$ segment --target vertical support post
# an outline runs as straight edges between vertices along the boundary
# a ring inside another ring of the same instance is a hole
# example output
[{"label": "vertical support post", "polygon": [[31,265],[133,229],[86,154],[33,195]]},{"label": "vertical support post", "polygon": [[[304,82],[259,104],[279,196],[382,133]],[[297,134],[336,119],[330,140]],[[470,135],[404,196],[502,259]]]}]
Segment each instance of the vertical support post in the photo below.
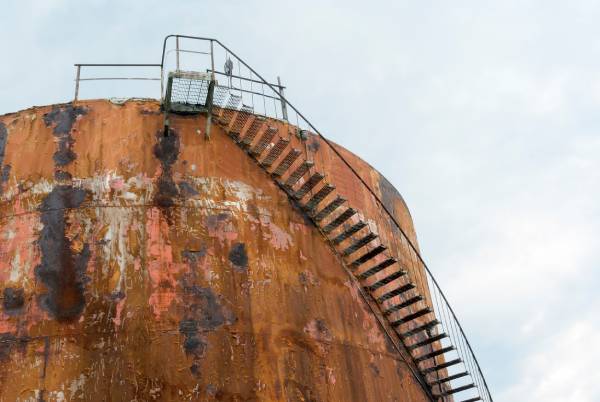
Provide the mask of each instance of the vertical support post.
[{"label": "vertical support post", "polygon": [[80,76],[81,66],[79,65],[77,65],[76,75],[75,94],[74,100],[77,101],[78,99],[79,88],[80,80]]},{"label": "vertical support post", "polygon": [[213,40],[210,40],[210,47],[211,69],[211,79],[207,96],[207,116],[205,134],[205,138],[210,141],[210,137],[212,122],[212,116],[214,93],[216,82],[215,78],[214,65],[214,49]]},{"label": "vertical support post", "polygon": [[282,85],[281,84],[281,80],[279,76],[277,78],[280,96],[283,97],[279,100],[281,100],[281,104],[282,114],[284,120],[288,121],[287,105],[286,104],[285,100],[283,99],[284,95],[284,89]]},{"label": "vertical support post", "polygon": [[160,73],[161,77],[160,78],[161,83],[160,92],[161,90],[159,99],[163,100],[164,101],[163,97],[164,89],[164,67],[161,63]]},{"label": "vertical support post", "polygon": [[176,36],[176,70],[179,71],[180,69],[180,63],[179,40],[179,36]]},{"label": "vertical support post", "polygon": [[214,69],[215,71],[214,58],[214,51],[213,40],[210,40],[210,49],[211,65],[211,69],[212,79],[214,82],[215,78],[215,74]]}]

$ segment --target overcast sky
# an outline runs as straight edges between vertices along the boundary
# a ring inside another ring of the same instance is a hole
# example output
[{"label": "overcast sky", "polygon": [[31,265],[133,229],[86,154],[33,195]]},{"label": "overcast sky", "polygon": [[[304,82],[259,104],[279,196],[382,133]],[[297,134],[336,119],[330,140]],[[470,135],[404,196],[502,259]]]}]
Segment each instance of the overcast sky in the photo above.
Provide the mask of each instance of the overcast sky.
[{"label": "overcast sky", "polygon": [[[211,36],[221,39],[270,80],[281,74],[290,98],[326,136],[357,153],[383,173],[399,189],[411,209],[423,254],[455,309],[476,352],[496,401],[600,401],[600,269],[600,22],[600,2],[583,0],[419,1],[390,0],[214,1],[4,0],[0,17],[0,33],[3,55],[0,65],[0,113],[72,99],[75,62],[159,62],[163,36],[170,33]],[[83,97],[98,94],[82,86]]]}]

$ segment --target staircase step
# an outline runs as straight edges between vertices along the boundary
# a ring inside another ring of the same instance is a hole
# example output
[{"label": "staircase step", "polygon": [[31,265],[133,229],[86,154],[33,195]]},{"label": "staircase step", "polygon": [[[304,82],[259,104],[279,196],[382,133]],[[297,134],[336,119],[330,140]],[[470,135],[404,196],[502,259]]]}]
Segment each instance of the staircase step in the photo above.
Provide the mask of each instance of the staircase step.
[{"label": "staircase step", "polygon": [[[390,257],[364,272],[358,275],[357,278],[362,281],[388,267],[392,265],[398,261],[394,258]],[[386,284],[404,275],[407,272],[401,271],[397,271],[389,276],[369,286],[368,287],[371,292]]]},{"label": "staircase step", "polygon": [[291,140],[284,138],[280,138],[276,144],[272,147],[267,155],[260,163],[264,168],[270,167],[273,163],[283,152],[288,145]]},{"label": "staircase step", "polygon": [[298,189],[293,196],[296,200],[300,200],[309,192],[319,183],[323,180],[324,176],[320,173],[316,172]]},{"label": "staircase step", "polygon": [[218,118],[219,122],[225,126],[228,126],[233,116],[237,110],[236,110],[242,99],[241,96],[231,94],[224,109],[223,110],[222,115]]},{"label": "staircase step", "polygon": [[430,308],[426,307],[397,320],[394,321],[390,324],[394,327],[407,323],[425,315],[426,315],[433,312]]},{"label": "staircase step", "polygon": [[251,106],[243,105],[233,121],[232,127],[230,128],[229,133],[233,138],[237,139],[243,128],[248,120],[253,114],[253,109]]},{"label": "staircase step", "polygon": [[423,375],[430,373],[447,368],[454,365],[462,363],[462,360],[459,358],[453,360],[438,364],[438,365],[428,368],[420,370]]},{"label": "staircase step", "polygon": [[465,400],[459,402],[473,402],[480,401],[483,399],[479,396]]},{"label": "staircase step", "polygon": [[346,199],[338,195],[338,196],[332,201],[313,217],[314,222],[319,222],[328,216],[346,201]]},{"label": "staircase step", "polygon": [[401,309],[409,306],[423,300],[423,296],[419,295],[417,295],[407,300],[393,306],[388,309],[384,312],[384,315],[388,316],[394,312],[401,310]]},{"label": "staircase step", "polygon": [[283,185],[287,188],[292,188],[298,181],[301,177],[305,175],[314,164],[312,161],[305,161],[293,171]]},{"label": "staircase step", "polygon": [[424,340],[408,346],[406,347],[410,350],[413,350],[430,344],[441,340],[448,337],[447,333],[442,333],[428,338]]},{"label": "staircase step", "polygon": [[378,246],[366,253],[349,264],[350,268],[354,269],[375,257],[388,248],[382,245],[378,245]]},{"label": "staircase step", "polygon": [[381,303],[392,298],[408,291],[415,288],[415,285],[412,283],[408,283],[400,287],[386,293],[381,296],[376,300],[380,303]]},{"label": "staircase step", "polygon": [[343,241],[350,237],[368,225],[364,221],[360,221],[344,231],[334,238],[332,240],[333,245],[337,245]]},{"label": "staircase step", "polygon": [[436,350],[421,356],[415,358],[415,362],[419,363],[433,358],[437,356],[443,355],[445,353],[455,350],[454,346],[450,346],[437,350]]},{"label": "staircase step", "polygon": [[257,144],[249,153],[255,157],[260,156],[271,142],[278,130],[277,128],[273,127],[268,127],[268,128],[259,139]]},{"label": "staircase step", "polygon": [[371,232],[365,236],[349,246],[341,253],[343,257],[346,257],[355,252],[369,243],[378,237],[379,236]]},{"label": "staircase step", "polygon": [[328,224],[322,228],[322,230],[325,234],[329,234],[330,233],[336,228],[342,224],[356,214],[357,212],[356,210],[352,208],[348,208],[336,218],[333,220]]},{"label": "staircase step", "polygon": [[264,119],[257,117],[255,117],[250,126],[247,130],[245,134],[242,138],[240,142],[243,148],[249,147],[254,140],[257,134],[262,128],[265,123]]},{"label": "staircase step", "polygon": [[271,175],[276,178],[282,176],[289,168],[299,156],[302,152],[295,148],[290,150],[287,154],[275,169]]},{"label": "staircase step", "polygon": [[435,395],[434,396],[438,397],[442,397],[449,396],[453,394],[457,393],[470,389],[475,388],[475,384],[471,383],[471,384],[464,385],[453,389],[446,390],[445,389],[443,393]]},{"label": "staircase step", "polygon": [[425,331],[434,327],[440,323],[438,320],[432,320],[425,324],[424,324],[409,330],[401,333],[400,336],[402,338],[407,338],[411,336],[415,335],[422,331]]},{"label": "staircase step", "polygon": [[438,379],[436,379],[428,383],[432,386],[438,385],[443,383],[467,376],[470,374],[466,371],[464,372]]},{"label": "staircase step", "polygon": [[311,211],[316,208],[318,204],[330,194],[335,188],[335,185],[327,184],[321,188],[316,194],[314,194],[304,206],[303,208],[308,211]]}]

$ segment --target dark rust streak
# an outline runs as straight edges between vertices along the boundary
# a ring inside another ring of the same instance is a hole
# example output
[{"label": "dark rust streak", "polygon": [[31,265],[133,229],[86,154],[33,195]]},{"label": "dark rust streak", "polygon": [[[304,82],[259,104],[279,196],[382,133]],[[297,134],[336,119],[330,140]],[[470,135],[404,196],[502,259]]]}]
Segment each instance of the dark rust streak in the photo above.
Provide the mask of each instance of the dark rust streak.
[{"label": "dark rust streak", "polygon": [[179,190],[173,179],[172,167],[178,158],[179,154],[180,143],[178,134],[174,130],[170,129],[168,135],[164,136],[161,130],[156,134],[157,142],[154,147],[154,155],[160,161],[162,170],[157,184],[157,192],[154,198],[155,203],[161,207],[170,207],[175,204],[175,200],[179,195]]},{"label": "dark rust streak", "polygon": [[71,132],[74,124],[78,117],[87,114],[87,109],[83,107],[75,107],[71,104],[67,104],[59,107],[54,106],[52,111],[44,115],[44,121],[47,127],[52,127],[54,136],[58,139],[58,150],[54,153],[53,157],[56,167],[62,167],[68,165],[76,159],[76,155],[72,149],[74,142]]},{"label": "dark rust streak", "polygon": [[23,309],[25,300],[24,295],[24,290],[21,288],[6,287],[3,291],[3,299],[2,303],[3,309],[6,314],[11,316],[20,314]]},{"label": "dark rust streak", "polygon": [[77,318],[85,308],[85,297],[84,292],[87,281],[86,270],[90,255],[89,244],[84,244],[82,249],[78,254],[72,250],[72,241],[66,237],[67,225],[64,208],[78,208],[86,198],[86,191],[65,185],[58,185],[45,198],[40,206],[41,220],[43,225],[38,242],[41,255],[41,263],[35,269],[36,277],[47,287],[47,292],[39,297],[40,306],[58,321],[71,321]]}]

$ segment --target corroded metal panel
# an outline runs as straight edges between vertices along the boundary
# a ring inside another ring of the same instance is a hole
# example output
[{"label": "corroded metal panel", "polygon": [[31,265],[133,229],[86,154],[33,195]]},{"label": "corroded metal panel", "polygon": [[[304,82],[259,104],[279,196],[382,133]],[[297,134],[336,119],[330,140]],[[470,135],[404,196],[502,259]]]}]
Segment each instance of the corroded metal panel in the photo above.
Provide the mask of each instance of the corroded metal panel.
[{"label": "corroded metal panel", "polygon": [[[156,102],[131,101],[119,106],[103,100],[36,108],[0,117],[0,299],[0,401],[112,400],[335,401],[424,401],[428,399],[400,354],[395,350],[345,268],[324,238],[266,173],[215,125],[210,142],[199,132],[205,128],[205,117],[171,117],[171,130],[166,137],[162,130],[163,117]],[[401,214],[410,234],[414,233],[406,208],[393,195],[394,210]],[[348,153],[354,162],[376,183],[382,179],[364,162]],[[363,209],[375,211],[368,198],[355,192],[349,195]],[[303,148],[325,162],[332,159],[322,150]],[[331,170],[343,178],[348,172]]]}]

